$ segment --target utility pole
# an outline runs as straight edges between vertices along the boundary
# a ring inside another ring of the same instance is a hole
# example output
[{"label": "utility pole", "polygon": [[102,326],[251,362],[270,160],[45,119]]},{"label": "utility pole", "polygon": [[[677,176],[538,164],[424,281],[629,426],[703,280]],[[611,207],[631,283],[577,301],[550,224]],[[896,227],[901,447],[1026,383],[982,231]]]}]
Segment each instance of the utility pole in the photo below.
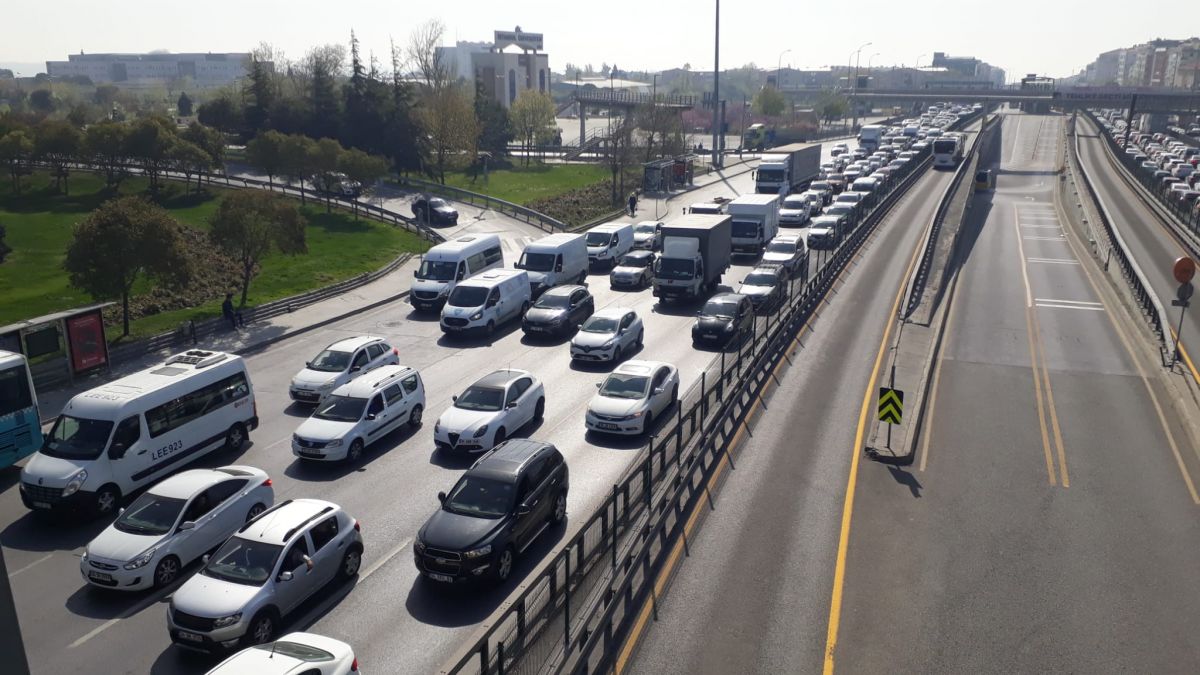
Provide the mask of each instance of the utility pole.
[{"label": "utility pole", "polygon": [[857,126],[858,109],[857,102],[857,88],[861,53],[862,49],[873,44],[872,42],[867,42],[860,46],[855,53],[854,80],[851,99],[852,113],[852,121],[851,132],[853,132]]},{"label": "utility pole", "polygon": [[713,109],[713,140],[712,163],[714,168],[721,168],[720,145],[719,141],[721,132],[720,126],[719,85],[719,34],[720,0],[715,0],[716,9],[715,16],[714,70],[714,84],[712,101]]}]

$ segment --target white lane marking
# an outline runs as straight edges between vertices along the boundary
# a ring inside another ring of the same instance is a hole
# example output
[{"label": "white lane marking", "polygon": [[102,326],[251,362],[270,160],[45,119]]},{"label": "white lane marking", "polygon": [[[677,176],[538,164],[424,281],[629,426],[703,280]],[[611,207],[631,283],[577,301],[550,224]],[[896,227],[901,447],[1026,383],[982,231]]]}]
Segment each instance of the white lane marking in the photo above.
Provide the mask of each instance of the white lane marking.
[{"label": "white lane marking", "polygon": [[406,548],[412,542],[412,538],[407,538],[383,557],[377,561],[365,571],[360,574],[360,579],[366,579]]},{"label": "white lane marking", "polygon": [[15,571],[8,574],[8,578],[11,579],[21,573],[51,558],[53,555],[52,553],[44,556]]},{"label": "white lane marking", "polygon": [[1102,306],[1103,303],[1091,301],[1082,301],[1046,298],[1036,298],[1037,302],[1059,303],[1063,304],[1095,306]]},{"label": "white lane marking", "polygon": [[1030,263],[1055,264],[1080,265],[1079,261],[1071,259],[1036,258],[1027,258],[1026,261]]},{"label": "white lane marking", "polygon": [[1052,241],[1065,242],[1065,238],[1062,236],[1055,237],[1047,236],[1026,235],[1021,238],[1028,240],[1043,241]]},{"label": "white lane marking", "polygon": [[1074,305],[1057,304],[1047,303],[1042,303],[1038,302],[1037,307],[1052,308],[1073,309],[1093,311],[1105,311],[1104,307],[1097,307]]},{"label": "white lane marking", "polygon": [[[69,648],[73,649],[78,647],[87,642],[122,620],[129,618],[139,613],[152,605],[162,601],[168,600],[173,594],[173,592],[162,597],[152,596],[147,598],[142,602],[130,609],[114,618],[107,621],[70,644]],[[176,582],[176,586],[182,583],[182,579]]]},{"label": "white lane marking", "polygon": [[1017,152],[1020,146],[1020,129],[1023,116],[1018,116],[1018,120],[1014,134],[1013,144],[1008,163],[1010,165],[1015,163]]},{"label": "white lane marking", "polygon": [[[345,584],[295,621],[294,625],[300,630],[307,630],[331,611],[333,607],[343,601],[353,587]],[[392,559],[411,543],[412,539],[408,537],[369,568],[359,574],[357,582],[359,584]]]},{"label": "white lane marking", "polygon": [[1036,229],[1059,229],[1062,227],[1059,225],[1041,225],[1021,224],[1021,227],[1025,228]]},{"label": "white lane marking", "polygon": [[1027,308],[1032,306],[1032,295],[1028,275],[1026,262],[1020,230],[1019,216],[1014,210],[1014,229],[1017,235],[1017,239],[1021,264],[1022,275],[1025,288]]}]

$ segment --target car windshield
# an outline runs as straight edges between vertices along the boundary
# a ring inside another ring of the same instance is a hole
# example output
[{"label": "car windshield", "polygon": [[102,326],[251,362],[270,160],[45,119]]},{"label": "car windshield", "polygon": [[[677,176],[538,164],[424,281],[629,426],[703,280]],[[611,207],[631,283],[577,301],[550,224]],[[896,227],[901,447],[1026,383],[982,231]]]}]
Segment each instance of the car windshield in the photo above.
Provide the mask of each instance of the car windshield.
[{"label": "car windshield", "polygon": [[322,372],[343,372],[349,365],[352,354],[351,352],[326,349],[310,362],[307,367],[311,370]]},{"label": "car windshield", "polygon": [[607,246],[611,238],[611,234],[607,232],[588,232],[586,236],[586,245],[592,247]]},{"label": "car windshield", "polygon": [[745,285],[756,286],[774,286],[777,280],[774,274],[763,272],[756,273],[752,273],[747,276],[744,282]]},{"label": "car windshield", "polygon": [[807,207],[808,200],[804,197],[789,197],[783,201],[783,208],[788,209],[803,209]]},{"label": "car windshield", "polygon": [[580,330],[584,332],[593,333],[615,333],[619,322],[617,318],[598,316],[593,316],[586,321],[582,326]]},{"label": "car windshield", "polygon": [[634,375],[614,373],[608,376],[599,391],[602,396],[623,399],[641,399],[645,397],[650,378],[640,375]]},{"label": "car windshield", "polygon": [[462,478],[447,497],[443,504],[445,510],[457,514],[490,518],[502,517],[510,512],[515,496],[515,486],[511,483],[490,478],[468,475]]},{"label": "car windshield", "polygon": [[620,259],[618,266],[627,267],[635,267],[644,268],[650,263],[650,256],[636,255],[629,255]]},{"label": "car windshield", "polygon": [[737,303],[733,301],[720,299],[714,299],[708,301],[704,306],[701,313],[706,316],[724,318],[731,318],[736,314],[737,308]]},{"label": "car windshield", "polygon": [[732,226],[732,236],[739,238],[752,238],[758,235],[760,228],[759,222],[754,221],[733,221]]},{"label": "car windshield", "polygon": [[450,261],[445,261],[423,260],[417,272],[417,278],[424,280],[447,281],[454,279],[456,273],[457,263]]},{"label": "car windshield", "polygon": [[258,586],[266,582],[270,577],[283,546],[250,540],[235,536],[225,542],[216,553],[211,556],[201,573],[205,576],[240,584]]},{"label": "car windshield", "polygon": [[79,418],[68,415],[60,415],[46,439],[41,450],[44,455],[64,459],[97,459],[106,446],[114,425],[112,421]]},{"label": "car windshield", "polygon": [[654,234],[657,230],[656,224],[640,224],[635,227],[635,232],[639,234]]},{"label": "car windshield", "polygon": [[448,202],[440,198],[431,198],[429,202],[430,207],[434,209],[449,209],[451,208]]},{"label": "car windshield", "polygon": [[797,247],[795,243],[775,241],[771,241],[766,248],[766,252],[771,253],[791,254],[795,252]]},{"label": "car windshield", "polygon": [[479,307],[483,305],[488,295],[488,289],[476,286],[465,286],[461,285],[455,287],[448,297],[447,304],[451,306],[469,308]]},{"label": "car windshield", "polygon": [[454,406],[461,409],[479,411],[498,411],[503,408],[504,392],[502,388],[490,387],[471,386],[455,401]]},{"label": "car windshield", "polygon": [[549,309],[558,309],[568,307],[570,303],[570,299],[568,295],[555,294],[545,293],[532,305],[536,308]]},{"label": "car windshield", "polygon": [[172,529],[185,504],[185,500],[165,497],[149,493],[143,493],[128,507],[121,514],[113,524],[116,529],[123,532],[142,535],[164,535]]},{"label": "car windshield", "polygon": [[360,419],[367,402],[366,398],[355,398],[343,396],[331,395],[312,416],[317,419],[335,421],[354,422]]},{"label": "car windshield", "polygon": [[830,207],[826,212],[827,215],[839,216],[848,214],[853,212],[853,206],[850,205],[843,202]]},{"label": "car windshield", "polygon": [[660,278],[671,279],[687,279],[693,276],[694,272],[694,264],[692,260],[686,259],[676,259],[668,258],[661,260],[657,273]]},{"label": "car windshield", "polygon": [[306,662],[322,662],[335,660],[334,654],[310,645],[279,640],[273,643],[255,645],[254,648],[274,654],[282,655]]},{"label": "car windshield", "polygon": [[555,263],[555,255],[551,253],[524,252],[515,267],[529,271],[542,272],[552,271]]},{"label": "car windshield", "polygon": [[[826,182],[821,181],[819,182],[815,182],[810,185],[811,189],[817,190],[828,191],[830,188],[830,184]],[[836,173],[832,175],[837,175]]]}]

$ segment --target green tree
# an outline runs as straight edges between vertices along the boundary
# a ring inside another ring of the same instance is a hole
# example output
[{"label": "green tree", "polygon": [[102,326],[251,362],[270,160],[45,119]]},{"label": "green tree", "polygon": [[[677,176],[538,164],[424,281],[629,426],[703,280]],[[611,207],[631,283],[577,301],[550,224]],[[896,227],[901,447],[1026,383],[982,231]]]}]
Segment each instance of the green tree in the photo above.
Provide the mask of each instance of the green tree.
[{"label": "green tree", "polygon": [[55,178],[56,190],[61,189],[64,194],[69,194],[67,181],[68,175],[68,165],[79,156],[82,142],[82,134],[74,127],[65,121],[45,120],[35,129],[34,155],[50,164]]},{"label": "green tree", "polygon": [[172,168],[176,171],[184,174],[185,180],[185,193],[190,187],[190,176],[195,173],[198,177],[197,190],[201,188],[200,178],[203,173],[212,167],[212,156],[203,148],[196,144],[181,138],[175,138],[168,150],[168,157]]},{"label": "green tree", "polygon": [[133,123],[126,138],[126,153],[129,158],[139,164],[149,181],[151,191],[157,193],[160,175],[167,167],[171,161],[169,156],[172,145],[176,138],[174,125],[170,120],[157,116],[139,118]]},{"label": "green tree", "polygon": [[525,151],[525,164],[529,164],[531,148],[536,140],[544,141],[548,133],[552,137],[557,128],[553,101],[548,94],[532,90],[525,90],[520,93],[510,108],[509,113],[510,125],[517,137],[521,138]]},{"label": "green tree", "polygon": [[0,160],[8,165],[13,187],[14,194],[20,195],[20,177],[26,164],[32,156],[34,151],[34,142],[24,131],[19,129],[10,131],[0,138]]},{"label": "green tree", "polygon": [[755,113],[772,117],[776,117],[783,114],[787,106],[787,101],[783,95],[774,87],[766,86],[759,90],[754,96],[752,102],[752,109]]},{"label": "green tree", "polygon": [[344,151],[341,145],[335,140],[331,138],[322,138],[316,142],[315,151],[311,154],[313,174],[319,178],[321,189],[325,195],[327,213],[331,212],[332,194],[333,174],[338,172],[341,157]]},{"label": "green tree", "polygon": [[822,93],[814,109],[820,119],[828,124],[836,120],[844,118],[849,109],[849,105],[846,97],[839,93],[827,90]]},{"label": "green tree", "polygon": [[241,109],[229,96],[223,95],[200,105],[197,110],[198,119],[201,123],[227,133],[232,133],[240,129],[243,124],[243,117]]},{"label": "green tree", "polygon": [[273,180],[275,176],[285,173],[284,147],[289,138],[273,130],[268,130],[258,135],[246,144],[246,156],[251,165],[259,169],[268,176],[269,187],[273,189]]},{"label": "green tree", "polygon": [[103,84],[96,87],[92,97],[94,103],[108,110],[117,102],[120,91],[117,86],[109,84]]},{"label": "green tree", "polygon": [[141,197],[129,196],[107,201],[75,226],[72,240],[67,249],[64,263],[71,285],[86,292],[97,300],[119,299],[122,305],[123,335],[129,335],[129,298],[136,283],[143,277],[167,286],[177,286],[186,282],[190,276],[189,259],[181,232],[181,225],[164,209]]},{"label": "green tree", "polygon": [[125,123],[106,121],[89,126],[84,134],[83,145],[83,154],[104,170],[107,187],[117,184],[124,172],[123,167],[126,161],[128,127]]},{"label": "green tree", "polygon": [[281,175],[285,176],[300,189],[301,201],[304,205],[306,190],[303,183],[314,175],[316,148],[316,142],[306,136],[295,134],[284,137],[281,154],[282,163],[280,169]]},{"label": "green tree", "polygon": [[245,121],[252,129],[259,130],[267,128],[270,114],[275,102],[275,89],[273,81],[273,74],[259,54],[252,53],[249,60],[249,70],[245,92],[249,100],[245,109]]},{"label": "green tree", "polygon": [[193,121],[180,136],[185,140],[195,144],[203,149],[211,158],[210,166],[216,168],[223,168],[226,154],[225,138],[222,133],[216,129]]},{"label": "green tree", "polygon": [[445,183],[445,173],[448,167],[455,165],[467,166],[474,162],[474,153],[479,135],[479,131],[471,103],[458,87],[447,87],[439,91],[431,91],[427,93],[419,110],[419,121],[430,148],[431,161],[429,168],[431,175],[441,183]]},{"label": "green tree", "polygon": [[346,50],[340,45],[326,45],[309,51],[306,60],[309,76],[310,119],[307,128],[307,135],[313,138],[336,138],[341,128],[341,112],[336,87],[337,79],[342,70]]},{"label": "green tree", "polygon": [[[360,184],[364,195],[369,191],[377,180],[388,173],[388,161],[382,157],[366,153],[356,148],[352,148],[342,153],[339,159],[339,168],[350,179]],[[357,200],[353,205],[353,211],[357,220]]]},{"label": "green tree", "polygon": [[193,100],[184,92],[181,93],[177,101],[177,111],[179,116],[184,117],[190,117],[193,113]]},{"label": "green tree", "polygon": [[50,89],[36,89],[30,94],[29,99],[30,106],[35,112],[44,116],[54,112],[57,107],[59,102]]},{"label": "green tree", "polygon": [[414,88],[411,83],[405,80],[402,69],[403,60],[401,51],[393,41],[390,45],[391,49],[392,74],[390,86],[391,106],[385,127],[383,154],[390,156],[398,172],[420,171],[426,152],[426,139],[420,132],[420,122],[416,113]]},{"label": "green tree", "polygon": [[508,152],[508,144],[513,140],[514,135],[508,114],[500,103],[486,95],[480,81],[477,85],[474,103],[474,111],[477,124],[480,133],[478,146],[481,151],[485,151],[497,158],[504,157]]},{"label": "green tree", "polygon": [[293,203],[274,194],[250,190],[233,193],[224,198],[210,220],[210,236],[215,245],[240,263],[242,274],[240,306],[245,306],[250,282],[260,269],[260,262],[274,250],[289,256],[306,253],[305,220]]}]

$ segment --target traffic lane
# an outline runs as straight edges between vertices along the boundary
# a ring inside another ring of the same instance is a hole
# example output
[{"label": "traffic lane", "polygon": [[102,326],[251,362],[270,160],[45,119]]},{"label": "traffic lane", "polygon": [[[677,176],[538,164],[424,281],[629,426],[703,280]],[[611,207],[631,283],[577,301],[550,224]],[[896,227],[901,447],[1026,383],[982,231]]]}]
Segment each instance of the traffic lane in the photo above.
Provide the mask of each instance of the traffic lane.
[{"label": "traffic lane", "polygon": [[1113,225],[1119,230],[1126,244],[1166,310],[1171,330],[1179,332],[1181,342],[1196,368],[1200,368],[1200,312],[1183,313],[1183,328],[1179,331],[1180,312],[1169,304],[1175,297],[1178,286],[1170,267],[1179,256],[1192,255],[1159,220],[1158,216],[1141,202],[1140,198],[1118,173],[1125,169],[1110,160],[1094,125],[1084,118],[1080,118],[1079,125],[1080,159],[1086,167],[1094,187],[1115,221]]},{"label": "traffic lane", "polygon": [[745,444],[702,527],[688,539],[689,551],[667,593],[658,599],[658,616],[630,665],[637,672],[810,672],[823,656],[832,571],[835,561],[845,481],[852,451],[864,383],[869,377],[892,303],[923,229],[913,224],[928,221],[953,174],[929,171],[900,202],[850,266],[807,332],[799,338],[799,347]]}]

